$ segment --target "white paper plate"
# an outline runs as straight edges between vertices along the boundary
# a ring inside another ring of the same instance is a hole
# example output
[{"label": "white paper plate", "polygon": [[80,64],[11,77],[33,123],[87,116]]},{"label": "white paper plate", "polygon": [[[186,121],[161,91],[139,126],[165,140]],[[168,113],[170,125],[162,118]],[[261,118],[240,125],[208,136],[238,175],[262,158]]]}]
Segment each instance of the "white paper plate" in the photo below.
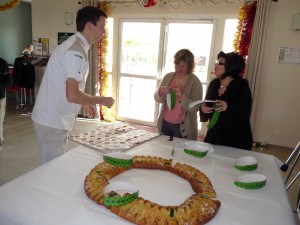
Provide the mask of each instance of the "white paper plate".
[{"label": "white paper plate", "polygon": [[250,190],[263,188],[265,185],[267,181],[267,179],[265,175],[259,174],[245,174],[236,178],[236,179],[234,182],[235,185],[242,188]]},{"label": "white paper plate", "polygon": [[136,188],[136,186],[129,183],[118,181],[110,181],[110,184],[106,186],[104,190],[104,194],[108,193],[112,191],[116,192],[117,193],[122,196],[126,193],[130,193],[131,194],[139,191],[137,186]]},{"label": "white paper plate", "polygon": [[203,151],[208,150],[208,154],[212,153],[214,150],[212,146],[206,143],[202,142],[195,142],[197,141],[191,142],[192,141],[188,142],[187,142],[174,145],[172,153],[172,155],[180,154],[184,153],[184,148],[185,150],[186,146],[190,146],[197,147],[198,150],[202,150]]},{"label": "white paper plate", "polygon": [[237,159],[235,164],[235,168],[242,171],[252,171],[257,169],[258,163],[257,159],[255,157],[249,156],[245,156],[241,157]]},{"label": "white paper plate", "polygon": [[206,103],[214,103],[217,101],[213,100],[197,100],[199,101],[195,101],[191,103],[190,102],[189,108],[193,108],[195,106],[199,104]]}]

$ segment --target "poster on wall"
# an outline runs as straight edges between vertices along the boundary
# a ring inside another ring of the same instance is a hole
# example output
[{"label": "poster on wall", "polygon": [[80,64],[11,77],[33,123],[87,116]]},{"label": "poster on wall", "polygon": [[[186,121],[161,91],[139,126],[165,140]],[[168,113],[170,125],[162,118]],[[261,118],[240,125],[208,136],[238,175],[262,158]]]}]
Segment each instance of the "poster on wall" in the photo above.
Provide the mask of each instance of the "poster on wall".
[{"label": "poster on wall", "polygon": [[49,54],[49,39],[47,38],[36,38],[38,39],[34,39],[33,44],[34,50],[34,54],[38,56],[48,56]]},{"label": "poster on wall", "polygon": [[279,52],[278,63],[295,64],[300,64],[300,48],[286,47],[280,47]]},{"label": "poster on wall", "polygon": [[74,33],[59,32],[58,33],[58,45],[59,45],[69,38],[69,37],[73,35]]}]

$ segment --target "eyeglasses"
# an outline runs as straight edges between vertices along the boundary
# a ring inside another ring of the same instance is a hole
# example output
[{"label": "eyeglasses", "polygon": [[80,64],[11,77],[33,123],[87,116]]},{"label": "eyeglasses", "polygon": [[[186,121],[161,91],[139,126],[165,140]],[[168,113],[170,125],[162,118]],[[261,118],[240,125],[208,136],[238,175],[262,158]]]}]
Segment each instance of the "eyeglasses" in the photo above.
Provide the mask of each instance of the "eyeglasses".
[{"label": "eyeglasses", "polygon": [[215,63],[219,65],[224,65],[226,64],[218,60],[217,59]]}]

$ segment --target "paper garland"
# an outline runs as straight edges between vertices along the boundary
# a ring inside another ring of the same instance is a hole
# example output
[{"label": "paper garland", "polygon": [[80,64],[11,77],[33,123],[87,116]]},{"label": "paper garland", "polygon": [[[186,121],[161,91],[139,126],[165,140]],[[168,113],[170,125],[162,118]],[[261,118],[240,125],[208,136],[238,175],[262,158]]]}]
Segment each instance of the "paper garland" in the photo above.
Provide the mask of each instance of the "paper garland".
[{"label": "paper garland", "polygon": [[9,1],[6,3],[2,5],[0,3],[0,11],[4,11],[12,8],[16,6],[21,3],[21,0],[12,0],[10,1]]},{"label": "paper garland", "polygon": [[247,2],[241,7],[238,20],[238,24],[237,31],[235,35],[234,44],[234,51],[239,53],[243,58],[247,58],[245,57],[248,56],[248,52],[250,45],[252,33],[253,26],[256,12],[256,7],[257,3],[256,1],[250,4]]},{"label": "paper garland", "polygon": [[[109,90],[111,86],[111,85],[108,80],[109,75],[107,69],[106,56],[107,58],[108,37],[108,31],[106,27],[105,28],[105,32],[98,43],[98,74],[100,85],[99,92],[100,96],[108,96],[110,95]],[[111,109],[107,107],[103,107],[101,104],[99,112],[100,116],[100,120],[110,122],[115,121],[115,120],[112,116]],[[102,10],[108,15],[109,11],[107,3],[100,3],[99,2],[98,7]]]}]

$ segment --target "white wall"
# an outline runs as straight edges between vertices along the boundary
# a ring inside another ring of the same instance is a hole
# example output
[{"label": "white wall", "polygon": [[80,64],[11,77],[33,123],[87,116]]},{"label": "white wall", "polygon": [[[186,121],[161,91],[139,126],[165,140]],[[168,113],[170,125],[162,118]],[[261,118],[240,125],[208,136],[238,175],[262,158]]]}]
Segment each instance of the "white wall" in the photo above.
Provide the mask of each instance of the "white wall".
[{"label": "white wall", "polygon": [[[77,3],[77,1],[59,0],[31,0],[32,9],[31,7],[32,13],[32,27],[33,39],[42,38],[49,38],[49,48],[50,54],[57,45],[57,40],[58,32],[76,32],[76,13],[80,6]],[[64,16],[65,12],[73,12],[73,25],[66,25],[64,21]]]},{"label": "white wall", "polygon": [[[0,13],[0,57],[4,59],[9,63],[13,65],[16,58],[20,56],[25,47],[32,41],[31,7],[32,6],[28,3],[21,2],[21,3],[14,7],[8,10],[2,11]],[[0,1],[0,5],[4,3],[4,1]]]},{"label": "white wall", "polygon": [[[300,101],[296,99],[300,94],[300,88],[297,87],[300,82],[300,65],[277,64],[278,51],[280,46],[295,47],[300,48],[300,31],[296,32],[290,29],[293,14],[300,13],[300,0],[278,0],[278,2],[272,2],[265,50],[263,72],[260,88],[260,98],[257,112],[252,113],[257,117],[255,126],[253,132],[255,141],[266,141],[271,144],[289,147],[294,147],[300,141]],[[131,7],[126,7],[118,5],[110,11],[110,15],[114,17],[115,24],[114,35],[114,64],[113,75],[114,81],[117,74],[116,70],[118,49],[118,22],[119,18],[199,18],[219,19],[218,26],[217,35],[220,40],[224,26],[224,18],[231,18],[239,12],[240,3],[228,4],[223,3],[217,4],[197,4],[190,6],[186,6],[183,4],[177,9],[169,7],[158,7],[146,8],[137,6]],[[57,32],[74,32],[76,12],[79,7],[77,1],[59,0],[32,0],[33,38],[49,37],[55,45],[57,42]],[[74,24],[70,26],[64,24],[64,11],[72,11],[74,16]],[[221,49],[222,41],[216,40],[214,48],[214,55]],[[280,134],[274,136],[274,130],[278,130]]]},{"label": "white wall", "polygon": [[[291,31],[292,16],[297,13],[300,13],[300,0],[279,0],[277,3],[273,2],[271,9],[267,34],[267,40],[265,48],[264,61],[260,90],[260,98],[256,115],[256,122],[254,130],[254,139],[260,141],[266,141],[269,143],[282,146],[295,147],[300,140],[300,100],[299,102],[300,90],[299,86],[300,80],[300,65],[282,64],[277,64],[279,49],[281,47],[295,47],[300,48],[300,31]],[[275,130],[279,131],[280,135],[274,135]]]}]

